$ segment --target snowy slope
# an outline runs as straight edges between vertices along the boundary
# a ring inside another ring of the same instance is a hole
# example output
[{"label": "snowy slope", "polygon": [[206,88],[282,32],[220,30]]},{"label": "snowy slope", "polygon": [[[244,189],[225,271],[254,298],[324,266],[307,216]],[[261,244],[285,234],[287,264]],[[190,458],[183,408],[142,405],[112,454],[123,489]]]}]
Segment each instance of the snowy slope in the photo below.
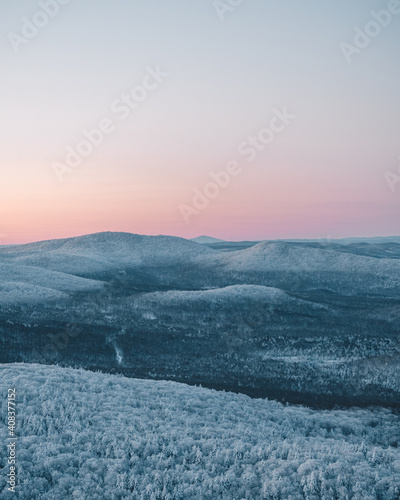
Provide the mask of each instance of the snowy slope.
[{"label": "snowy slope", "polygon": [[231,269],[243,271],[283,270],[312,271],[328,271],[345,272],[345,271],[366,273],[373,272],[400,272],[400,263],[392,259],[377,259],[373,257],[363,256],[322,248],[317,248],[282,242],[261,242],[250,248],[243,250],[220,255],[217,259]]},{"label": "snowy slope", "polygon": [[242,310],[242,317],[248,317],[251,311],[258,311],[259,315],[262,310],[271,312],[277,308],[283,314],[293,315],[298,314],[317,314],[323,311],[327,311],[329,307],[293,297],[276,288],[253,285],[236,285],[217,289],[194,291],[173,291],[148,293],[127,299],[136,312],[141,311],[145,319],[156,319],[162,317],[164,313],[169,315],[173,310],[182,312],[187,311],[192,314],[196,311],[211,312],[216,315],[221,314],[225,311],[228,316],[232,316],[233,310],[237,314]]},{"label": "snowy slope", "polygon": [[245,272],[278,271],[335,272],[367,273],[400,276],[400,260],[377,258],[346,253],[325,248],[314,248],[293,243],[279,242],[262,242],[244,250],[222,253],[182,238],[167,236],[144,236],[127,233],[99,233],[85,236],[60,240],[53,240],[4,248],[0,248],[0,263],[16,263],[76,274],[84,274],[112,269],[129,267],[138,268],[194,264],[200,271],[218,267],[222,270]]},{"label": "snowy slope", "polygon": [[208,244],[215,243],[224,242],[224,240],[208,236],[202,235],[203,236],[196,237],[191,239],[191,240],[200,244]]},{"label": "snowy slope", "polygon": [[66,292],[72,292],[93,291],[101,289],[104,285],[104,283],[79,277],[64,273],[51,271],[46,269],[16,264],[0,264],[0,303],[25,302],[39,302],[42,300],[54,300],[68,297]]},{"label": "snowy slope", "polygon": [[290,296],[282,290],[276,288],[256,285],[235,285],[216,289],[196,291],[174,291],[146,293],[134,299],[137,304],[151,304],[155,306],[172,307],[181,307],[184,305],[201,305],[210,307],[215,306],[230,306],[245,307],[247,310],[257,304],[273,305],[291,309],[296,308],[305,312],[310,308],[314,310],[318,310],[327,309],[327,307]]},{"label": "snowy slope", "polygon": [[353,237],[334,240],[332,241],[342,244],[362,243],[373,244],[396,243],[400,243],[400,236],[390,236],[386,237],[369,237],[361,238]]},{"label": "snowy slope", "polygon": [[368,276],[375,281],[376,287],[385,288],[394,288],[400,286],[400,259],[377,258],[332,250],[324,248],[317,248],[282,242],[262,242],[252,247],[239,251],[213,256],[214,260],[218,261],[222,270],[229,271],[258,273],[263,272],[283,272],[310,273],[317,277],[322,276],[334,279],[341,276],[356,276],[360,281],[364,276]]},{"label": "snowy slope", "polygon": [[144,236],[127,233],[115,233],[107,232],[72,238],[46,241],[0,249],[0,263],[10,261],[18,264],[42,267],[49,269],[76,274],[87,274],[128,267],[134,268],[148,266],[167,266],[190,262],[198,256],[213,253],[214,251],[190,241],[180,238],[168,236]]},{"label": "snowy slope", "polygon": [[[382,292],[388,291],[392,295],[396,295],[400,289],[400,259],[381,258],[286,242],[261,242],[249,248],[228,252],[221,252],[182,238],[166,236],[143,236],[127,233],[98,233],[90,235],[67,239],[46,241],[0,249],[0,281],[18,281],[62,291],[85,290],[97,286],[92,282],[71,281],[76,276],[94,278],[103,281],[128,272],[128,280],[151,291],[151,287],[195,289],[220,288],[235,284],[250,285],[263,285],[274,288],[296,290],[306,286],[310,289],[325,288],[339,293]],[[56,275],[32,275],[33,268],[64,273],[63,277]],[[6,279],[4,273],[7,265],[14,266],[13,279]],[[66,274],[71,275],[69,286]],[[292,273],[298,281],[294,285]],[[249,291],[241,288],[240,293]],[[60,280],[66,282],[60,287]]]},{"label": "snowy slope", "polygon": [[[15,364],[3,365],[0,374],[0,391],[7,395],[7,389],[15,387],[17,395],[18,475],[17,497],[26,500],[58,500],[70,498],[95,500],[114,499],[226,499],[330,499],[339,498],[395,500],[399,498],[400,470],[400,450],[398,438],[398,416],[385,409],[359,409],[318,411],[240,395],[210,390],[167,381],[147,381],[53,366]],[[6,498],[6,474],[0,475],[0,496]],[[0,412],[6,416],[6,398],[1,398]],[[1,434],[6,435],[6,419],[0,419]]]},{"label": "snowy slope", "polygon": [[268,302],[279,303],[285,301],[293,300],[281,290],[275,288],[255,285],[235,285],[222,288],[197,291],[174,291],[149,293],[142,296],[142,300],[152,301],[167,304],[178,304],[184,302],[202,302],[211,304],[216,302],[254,301],[258,301],[262,300]]},{"label": "snowy slope", "polygon": [[42,303],[48,301],[56,301],[68,298],[68,294],[51,288],[34,285],[23,282],[13,281],[15,282],[0,282],[0,304],[7,305],[7,304],[28,303]]}]

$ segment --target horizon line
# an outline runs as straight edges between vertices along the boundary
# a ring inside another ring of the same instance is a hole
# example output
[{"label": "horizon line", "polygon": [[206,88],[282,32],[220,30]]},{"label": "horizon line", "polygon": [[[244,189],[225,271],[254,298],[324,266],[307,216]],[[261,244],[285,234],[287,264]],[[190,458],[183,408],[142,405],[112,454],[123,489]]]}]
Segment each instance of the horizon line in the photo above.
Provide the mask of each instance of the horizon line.
[{"label": "horizon line", "polygon": [[96,231],[98,232],[80,234],[72,236],[56,238],[51,238],[36,240],[20,243],[14,243],[0,244],[0,247],[19,246],[27,245],[37,243],[43,243],[52,241],[67,240],[84,237],[110,233],[113,234],[127,234],[139,236],[156,237],[163,236],[183,239],[188,241],[192,241],[198,238],[205,237],[217,240],[215,243],[234,243],[253,242],[255,243],[268,241],[269,242],[313,242],[326,241],[331,242],[356,239],[366,240],[383,239],[388,240],[392,238],[400,239],[400,235],[396,235],[384,236],[380,235],[376,236],[360,236],[330,237],[288,238],[274,238],[256,239],[252,240],[248,239],[233,240],[229,239],[224,239],[217,237],[202,234],[191,238],[187,238],[180,236],[169,234],[149,234],[135,233],[127,231]]}]

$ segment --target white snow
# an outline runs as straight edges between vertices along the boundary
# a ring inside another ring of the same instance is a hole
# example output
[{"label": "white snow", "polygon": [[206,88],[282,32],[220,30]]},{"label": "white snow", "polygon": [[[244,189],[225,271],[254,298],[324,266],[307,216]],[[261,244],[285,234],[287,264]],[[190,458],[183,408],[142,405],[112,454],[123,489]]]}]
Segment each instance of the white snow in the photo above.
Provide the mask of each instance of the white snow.
[{"label": "white snow", "polygon": [[0,282],[0,303],[3,304],[30,303],[41,303],[47,301],[54,301],[64,299],[68,297],[69,294],[59,291],[53,289],[16,281],[14,282]]},{"label": "white snow", "polygon": [[248,272],[259,272],[268,271],[343,272],[375,274],[387,278],[392,275],[396,280],[400,278],[400,260],[357,255],[324,248],[317,248],[302,246],[294,243],[278,242],[262,242],[246,249],[222,253],[188,240],[170,236],[144,236],[127,233],[96,233],[96,234],[60,240],[54,240],[10,247],[0,248],[0,264],[12,263],[40,267],[52,270],[83,275],[112,269],[128,267],[147,267],[182,265],[198,266],[200,272],[215,269],[223,271]]},{"label": "white snow", "polygon": [[318,271],[337,272],[367,273],[389,275],[395,273],[400,278],[400,260],[357,255],[350,253],[345,253],[325,248],[316,248],[281,242],[261,242],[249,248],[241,250],[212,256],[214,261],[216,261],[226,269],[238,271],[250,271],[254,272],[269,271],[303,271],[314,272]]},{"label": "white snow", "polygon": [[[40,268],[15,264],[0,264],[0,303],[4,302],[9,303],[15,300],[16,302],[27,301],[39,302],[41,299],[46,300],[55,300],[68,296],[64,292],[91,291],[100,289],[105,285],[101,282],[87,279],[63,273]],[[26,287],[25,291],[22,289]]]},{"label": "white snow", "polygon": [[123,360],[123,353],[121,349],[117,346],[113,346],[115,347],[116,359],[119,365],[121,365]]},{"label": "white snow", "polygon": [[[311,273],[314,280],[311,286],[315,287],[323,283],[322,287],[330,289],[330,283],[336,279],[347,280],[350,287],[352,275],[357,278],[359,286],[364,286],[362,281],[364,276],[368,277],[367,290],[400,289],[400,259],[377,258],[338,251],[325,248],[316,248],[283,242],[262,242],[246,249],[229,252],[219,252],[192,241],[170,236],[144,236],[127,233],[98,233],[85,236],[0,248],[0,282],[11,282],[26,283],[63,292],[98,289],[102,283],[80,277],[111,271],[123,273],[128,269],[154,273],[159,269],[170,271],[172,278],[175,269],[186,269],[201,276],[208,276],[211,283],[214,276],[226,279],[232,276],[244,283],[254,281],[259,273]],[[215,291],[207,291],[201,295],[184,292],[186,300],[222,300],[226,299],[235,300],[239,295],[251,299],[256,295],[265,296],[265,300],[275,300],[278,293],[282,299],[282,293],[267,287],[255,288],[248,285],[239,285],[243,288],[229,287]],[[162,297],[179,302],[181,296],[178,291]],[[331,286],[334,291],[341,286],[340,282]]]},{"label": "white snow", "polygon": [[87,274],[125,267],[166,266],[187,263],[199,256],[215,252],[213,250],[182,238],[167,236],[143,236],[129,233],[107,232],[66,239],[46,241],[24,245],[18,245],[11,248],[0,248],[0,263],[10,262],[39,267],[76,274]]},{"label": "white snow", "polygon": [[191,241],[194,241],[200,244],[208,244],[215,243],[224,242],[225,240],[220,239],[204,235],[197,237],[191,239]]},{"label": "white snow", "polygon": [[222,301],[253,300],[268,302],[279,302],[292,300],[286,293],[281,290],[276,288],[254,285],[234,285],[221,288],[195,291],[178,291],[156,292],[148,293],[140,297],[141,300],[163,303],[198,302],[203,301],[209,303]]},{"label": "white snow", "polygon": [[[16,386],[17,393],[18,470],[23,471],[18,478],[19,497],[27,500],[72,498],[100,500],[106,498],[132,499],[173,498],[215,500],[278,498],[290,500],[347,498],[395,500],[399,498],[400,470],[400,449],[398,445],[398,416],[392,411],[381,408],[321,411],[197,387],[166,381],[140,380],[54,366],[18,364],[4,364],[0,373],[0,393],[6,394],[8,388]],[[5,478],[0,484],[0,496],[5,498],[7,485]],[[0,409],[5,416],[7,400],[2,398]]]}]

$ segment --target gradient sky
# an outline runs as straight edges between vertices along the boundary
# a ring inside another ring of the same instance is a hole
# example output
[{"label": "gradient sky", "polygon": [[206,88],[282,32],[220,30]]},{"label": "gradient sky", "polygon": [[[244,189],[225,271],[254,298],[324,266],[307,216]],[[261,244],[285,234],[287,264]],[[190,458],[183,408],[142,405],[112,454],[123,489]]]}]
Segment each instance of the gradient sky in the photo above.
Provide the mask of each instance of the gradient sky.
[{"label": "gradient sky", "polygon": [[[40,7],[37,1],[0,2],[1,111],[0,134],[0,245],[112,230],[148,234],[167,234],[190,237],[206,234],[226,239],[327,238],[399,234],[400,183],[392,193],[383,177],[387,170],[396,172],[400,163],[400,58],[400,14],[348,64],[339,46],[343,42],[352,43],[355,26],[362,28],[373,19],[369,11],[385,8],[390,1],[349,0],[245,0],[221,21],[211,0],[139,1],[72,0],[16,54],[8,37],[10,32],[21,34],[23,16],[31,20]],[[83,138],[81,130],[95,128],[101,119],[109,117],[115,122],[116,130],[60,184],[51,166],[54,161],[64,162],[66,145],[74,146]],[[228,161],[237,159],[243,170],[209,205],[186,224],[177,208],[182,204],[191,205],[194,188],[201,189],[210,179],[208,173],[224,169]],[[248,162],[236,151],[240,142],[269,124],[274,108],[286,108],[297,117],[253,162]],[[158,66],[170,74],[125,121],[120,121],[110,108],[112,102],[143,80],[146,66]]]}]

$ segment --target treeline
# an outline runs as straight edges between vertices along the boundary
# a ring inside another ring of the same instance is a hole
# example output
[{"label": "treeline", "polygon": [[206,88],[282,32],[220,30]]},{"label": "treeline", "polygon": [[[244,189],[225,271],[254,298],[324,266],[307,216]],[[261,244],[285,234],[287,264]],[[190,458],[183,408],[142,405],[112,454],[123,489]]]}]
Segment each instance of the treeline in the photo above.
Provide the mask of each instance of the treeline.
[{"label": "treeline", "polygon": [[336,406],[367,406],[372,404],[396,407],[400,405],[400,384],[398,374],[400,363],[400,349],[392,300],[362,298],[358,300],[330,295],[329,307],[316,302],[315,291],[308,302],[285,299],[266,302],[238,294],[233,300],[182,300],[182,292],[175,293],[179,300],[167,300],[161,295],[137,293],[127,297],[116,296],[104,291],[97,294],[82,294],[66,302],[31,306],[27,305],[2,307],[0,311],[0,362],[35,362],[85,368],[140,378],[166,379],[244,393],[258,397],[265,397],[322,408],[330,408]]}]

